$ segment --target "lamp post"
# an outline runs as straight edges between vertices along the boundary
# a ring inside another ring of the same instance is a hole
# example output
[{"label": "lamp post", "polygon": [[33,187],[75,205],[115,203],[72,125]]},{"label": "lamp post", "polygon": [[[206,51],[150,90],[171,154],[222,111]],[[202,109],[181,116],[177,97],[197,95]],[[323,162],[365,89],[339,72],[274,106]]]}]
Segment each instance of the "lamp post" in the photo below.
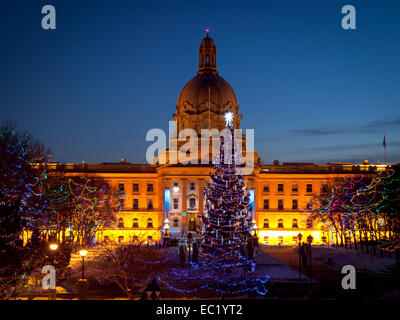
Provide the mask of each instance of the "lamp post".
[{"label": "lamp post", "polygon": [[303,236],[300,232],[297,237],[298,237],[299,253],[299,280],[301,283],[301,241],[303,237]]},{"label": "lamp post", "polygon": [[84,259],[88,252],[89,251],[82,249],[84,250],[80,250],[79,253],[82,258],[82,275],[81,279],[85,279],[84,276]]},{"label": "lamp post", "polygon": [[82,276],[80,280],[79,281],[79,300],[86,300],[87,282],[87,281],[84,277],[84,259],[88,252],[87,250],[83,249],[79,251],[79,253],[82,258]]},{"label": "lamp post", "polygon": [[311,234],[307,237],[307,241],[309,245],[310,262],[310,283],[312,286],[312,252],[311,245],[313,241],[313,238]]},{"label": "lamp post", "polygon": [[258,247],[258,240],[257,231],[258,229],[257,224],[255,219],[253,218],[252,222],[253,236],[253,245],[256,247]]},{"label": "lamp post", "polygon": [[[58,248],[58,245],[56,241],[51,241],[49,245],[49,246],[50,251],[52,256]],[[48,300],[56,300],[56,288],[52,289],[51,287],[47,290],[49,290],[49,293]],[[53,258],[52,260],[52,264],[54,264]]]},{"label": "lamp post", "polygon": [[189,273],[190,273],[190,269],[191,257],[191,246],[193,237],[191,233],[189,232],[187,236],[188,247],[189,249],[188,256],[188,260],[189,264],[188,265],[189,269]]},{"label": "lamp post", "polygon": [[164,221],[164,232],[163,236],[164,244],[165,247],[168,246],[168,241],[170,236],[169,231],[169,221],[167,217]]}]

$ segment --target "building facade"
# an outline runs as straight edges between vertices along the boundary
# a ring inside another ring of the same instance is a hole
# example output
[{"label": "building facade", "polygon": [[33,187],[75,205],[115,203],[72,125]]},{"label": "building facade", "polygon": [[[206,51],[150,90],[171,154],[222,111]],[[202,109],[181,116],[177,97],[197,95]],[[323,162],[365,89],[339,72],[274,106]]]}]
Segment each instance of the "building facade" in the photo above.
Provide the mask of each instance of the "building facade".
[{"label": "building facade", "polygon": [[[173,152],[180,152],[169,149],[159,153],[153,164],[131,164],[122,159],[120,163],[84,164],[61,164],[68,175],[85,175],[101,177],[125,194],[115,227],[100,230],[95,238],[99,242],[110,240],[122,242],[128,242],[139,238],[150,241],[161,241],[167,224],[171,237],[179,237],[182,231],[200,232],[200,217],[205,211],[204,189],[210,181],[210,173],[214,170],[211,162],[204,164],[186,164],[172,163]],[[312,234],[315,244],[331,244],[333,236],[325,225],[313,225],[308,218],[307,210],[314,195],[318,193],[321,185],[333,179],[385,170],[385,165],[371,165],[366,162],[360,166],[347,163],[332,163],[324,165],[305,163],[262,164],[256,152],[252,152],[254,169],[251,175],[245,175],[245,183],[251,194],[254,218],[260,242],[272,245],[292,245],[297,243],[297,236],[300,232],[304,238]],[[197,74],[187,83],[180,93],[173,118],[176,122],[177,133],[185,129],[193,129],[199,136],[202,129],[221,129],[225,127],[224,114],[229,111],[234,115],[234,128],[239,129],[242,117],[239,113],[239,106],[234,90],[219,74],[217,68],[217,51],[214,41],[207,35],[201,42],[199,50],[199,66]],[[199,160],[205,157],[210,161],[213,149],[211,145],[208,152],[198,154]],[[186,141],[170,136],[170,142],[176,143],[178,150]],[[242,135],[243,153],[250,153],[245,148],[246,137]]]}]

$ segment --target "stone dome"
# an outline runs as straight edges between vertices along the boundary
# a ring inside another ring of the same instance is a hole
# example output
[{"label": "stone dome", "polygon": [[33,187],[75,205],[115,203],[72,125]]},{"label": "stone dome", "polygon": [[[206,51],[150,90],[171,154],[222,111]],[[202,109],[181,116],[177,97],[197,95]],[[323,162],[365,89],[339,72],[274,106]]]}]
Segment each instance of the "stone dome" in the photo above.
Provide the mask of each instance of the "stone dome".
[{"label": "stone dome", "polygon": [[209,101],[211,111],[218,114],[224,113],[231,110],[234,114],[238,114],[238,104],[236,96],[232,88],[227,81],[218,75],[214,74],[209,74],[201,74],[194,77],[185,85],[180,94],[177,103],[178,113],[187,111],[189,113],[201,113],[209,111]]},{"label": "stone dome", "polygon": [[212,128],[216,128],[220,130],[225,127],[224,116],[225,112],[230,111],[235,115],[234,127],[239,129],[239,124],[241,117],[238,113],[239,107],[237,99],[234,91],[227,81],[220,77],[217,70],[216,59],[217,50],[213,39],[209,37],[207,32],[207,36],[203,39],[199,48],[199,66],[197,74],[183,88],[178,98],[176,108],[177,113],[173,117],[178,123],[178,131],[187,128],[192,128],[199,132],[201,129]]}]

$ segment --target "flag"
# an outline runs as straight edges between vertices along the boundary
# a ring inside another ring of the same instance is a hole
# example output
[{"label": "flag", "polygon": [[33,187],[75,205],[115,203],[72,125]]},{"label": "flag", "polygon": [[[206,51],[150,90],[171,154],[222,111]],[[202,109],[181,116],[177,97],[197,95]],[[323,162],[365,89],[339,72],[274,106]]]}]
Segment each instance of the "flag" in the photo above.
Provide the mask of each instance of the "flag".
[{"label": "flag", "polygon": [[386,147],[386,139],[384,134],[383,143],[382,144],[385,149]]}]

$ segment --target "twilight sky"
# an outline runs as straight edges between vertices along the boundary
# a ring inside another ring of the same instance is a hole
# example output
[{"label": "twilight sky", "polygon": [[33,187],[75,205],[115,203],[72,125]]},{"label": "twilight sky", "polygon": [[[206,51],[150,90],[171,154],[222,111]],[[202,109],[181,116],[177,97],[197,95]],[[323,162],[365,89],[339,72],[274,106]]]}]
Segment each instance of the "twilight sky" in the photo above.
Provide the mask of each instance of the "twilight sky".
[{"label": "twilight sky", "polygon": [[[400,11],[400,1],[374,0],[331,0],[196,1],[60,0],[1,0],[0,8],[0,121],[14,120],[21,130],[29,130],[53,152],[55,161],[70,162],[118,162],[123,156],[130,162],[145,163],[145,152],[150,143],[145,141],[146,132],[154,127],[167,130],[181,89],[197,70],[198,48],[206,27],[211,29],[210,35],[215,41],[218,51],[217,63],[220,74],[235,90],[243,117],[241,128],[255,128],[256,148],[264,164],[277,159],[281,162],[360,162],[365,159],[383,161],[382,135],[386,134],[388,162],[400,162]],[[342,30],[341,25],[341,7],[347,4],[354,5],[357,11],[357,30]],[[41,7],[47,4],[55,5],[57,16],[56,30],[42,30],[41,25]]]}]

